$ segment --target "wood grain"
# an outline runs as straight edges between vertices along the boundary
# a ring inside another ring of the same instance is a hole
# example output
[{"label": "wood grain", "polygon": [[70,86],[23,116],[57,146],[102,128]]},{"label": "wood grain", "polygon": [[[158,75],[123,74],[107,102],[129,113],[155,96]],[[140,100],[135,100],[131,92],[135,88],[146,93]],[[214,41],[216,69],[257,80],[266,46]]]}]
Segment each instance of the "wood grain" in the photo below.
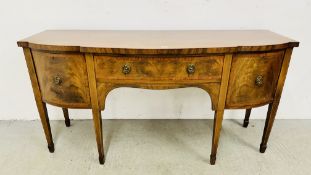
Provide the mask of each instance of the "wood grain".
[{"label": "wood grain", "polygon": [[222,53],[246,51],[263,51],[279,49],[283,49],[289,47],[295,47],[299,45],[298,42],[288,38],[266,30],[204,30],[174,31],[120,31],[98,30],[48,30],[17,42],[20,47],[29,47],[34,49],[47,50],[90,52],[95,53],[148,54],[188,54],[211,53]]},{"label": "wood grain", "polygon": [[222,74],[222,79],[219,93],[219,97],[217,106],[217,110],[215,112],[214,117],[214,121],[213,134],[211,152],[210,158],[210,162],[213,166],[214,165],[216,161],[216,157],[218,145],[222,123],[225,105],[226,98],[230,73],[231,66],[232,60],[232,54],[227,54],[225,57],[223,69]]},{"label": "wood grain", "polygon": [[[232,67],[230,75],[229,85],[227,99],[226,104],[226,108],[248,108],[256,106],[264,105],[269,103],[273,100],[273,96],[282,64],[282,59],[285,51],[275,51],[277,52],[259,53],[243,53],[234,55],[232,63]],[[263,76],[263,85],[257,86],[255,81],[258,76]]]},{"label": "wood grain", "polygon": [[[42,95],[43,101],[54,105],[62,107],[81,108],[89,108],[90,106],[89,88],[84,55],[77,53],[65,53],[59,54],[49,53],[37,51],[32,52],[33,55],[38,78]],[[55,78],[59,77],[59,83],[55,83]]]},{"label": "wood grain", "polygon": [[43,128],[48,145],[49,150],[51,153],[54,152],[54,145],[52,136],[51,129],[48,116],[46,105],[42,100],[42,97],[36,72],[35,65],[34,67],[33,57],[29,48],[25,48],[23,49],[27,65],[30,78],[36,103],[39,114]]},{"label": "wood grain", "polygon": [[94,59],[92,54],[86,54],[85,56],[86,58],[87,70],[89,82],[90,91],[92,108],[93,119],[94,123],[96,138],[100,164],[104,164],[105,159],[104,152],[103,141],[102,126],[102,122],[101,111],[98,104],[98,95],[97,90],[96,79],[94,63]]},{"label": "wood grain", "polygon": [[[192,80],[192,81],[201,80],[205,82],[220,82],[224,56],[220,55],[209,55],[211,56],[199,57],[163,57],[165,58],[157,57],[128,57],[124,56],[120,57],[110,56],[94,56],[96,73],[98,82],[102,82],[136,80],[148,82],[149,81],[157,81],[157,80],[161,82],[165,81]],[[125,74],[121,71],[124,65],[130,66],[131,70],[128,74]],[[195,68],[194,73],[187,73],[187,67],[192,64]]]},{"label": "wood grain", "polygon": [[262,138],[262,141],[260,145],[260,152],[263,153],[264,153],[267,147],[267,144],[272,128],[276,115],[280,100],[286,77],[293,49],[291,48],[288,49],[287,48],[284,57],[284,59],[282,64],[282,68],[280,73],[279,76],[275,93],[274,94],[274,101],[271,103],[269,105],[268,111]]},{"label": "wood grain", "polygon": [[216,110],[216,109],[218,102],[219,91],[220,87],[220,83],[181,83],[177,82],[171,83],[159,83],[161,84],[156,83],[148,82],[150,83],[144,82],[146,83],[139,83],[127,82],[126,81],[117,83],[116,82],[110,83],[97,83],[97,88],[99,105],[102,110],[106,109],[105,108],[105,103],[107,95],[114,89],[121,87],[141,88],[146,89],[155,89],[153,90],[170,89],[182,88],[191,87],[196,87],[200,88],[204,90],[210,95],[212,107],[212,110]]},{"label": "wood grain", "polygon": [[260,153],[265,151],[279,103],[293,47],[298,47],[298,42],[266,30],[226,31],[112,31],[50,30],[38,34],[18,42],[19,46],[24,48],[24,52],[39,113],[50,151],[55,151],[45,102],[54,105],[62,107],[67,124],[69,120],[68,108],[91,108],[92,112],[99,158],[99,162],[103,164],[105,160],[103,143],[102,122],[101,110],[105,110],[105,101],[109,92],[116,88],[123,87],[154,89],[165,89],[194,87],[203,88],[211,97],[212,108],[215,112],[210,164],[215,164],[220,133],[225,109],[247,109],[245,114],[244,127],[248,124],[251,108],[269,104],[265,127],[260,148]]}]

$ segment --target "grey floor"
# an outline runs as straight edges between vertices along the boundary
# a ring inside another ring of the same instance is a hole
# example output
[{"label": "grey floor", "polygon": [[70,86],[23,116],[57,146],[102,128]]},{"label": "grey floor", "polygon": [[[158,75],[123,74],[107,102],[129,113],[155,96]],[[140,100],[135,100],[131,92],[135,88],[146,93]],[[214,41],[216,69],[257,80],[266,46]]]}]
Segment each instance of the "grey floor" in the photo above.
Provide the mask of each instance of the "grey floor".
[{"label": "grey floor", "polygon": [[187,175],[217,174],[244,175],[273,175],[303,175],[310,174],[311,168],[311,120],[277,120],[274,125],[266,153],[261,155],[258,150],[264,124],[264,120],[252,120],[247,130],[241,126],[242,120],[225,120],[223,124],[216,165],[210,165],[209,160],[212,132],[212,120],[103,120],[106,157],[106,165],[99,165],[92,121],[88,120],[73,120],[71,128],[66,128],[63,121],[52,121],[51,124],[56,151],[52,155],[48,151],[41,126],[40,121],[0,121],[0,175],[7,175],[29,174],[36,175],[54,174],[61,175],[97,174],[114,175],[121,174],[150,175],[166,174]]}]

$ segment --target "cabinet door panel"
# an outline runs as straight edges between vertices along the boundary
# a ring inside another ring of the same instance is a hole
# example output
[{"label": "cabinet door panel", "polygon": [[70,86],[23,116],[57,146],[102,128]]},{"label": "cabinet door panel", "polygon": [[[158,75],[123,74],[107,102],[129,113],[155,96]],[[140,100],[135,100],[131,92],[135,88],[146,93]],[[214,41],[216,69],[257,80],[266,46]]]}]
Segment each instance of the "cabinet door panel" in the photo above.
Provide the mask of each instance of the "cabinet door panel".
[{"label": "cabinet door panel", "polygon": [[243,53],[234,55],[231,70],[227,96],[226,103],[226,108],[245,108],[254,106],[258,106],[266,104],[272,101],[281,67],[284,53],[284,51],[276,51],[278,52],[258,53]]},{"label": "cabinet door panel", "polygon": [[88,86],[87,73],[85,59],[83,54],[75,53],[68,53],[58,54],[41,52],[37,51],[32,51],[33,56],[36,70],[42,95],[43,101],[58,106],[65,106],[73,108],[85,108],[90,106],[89,88]]}]

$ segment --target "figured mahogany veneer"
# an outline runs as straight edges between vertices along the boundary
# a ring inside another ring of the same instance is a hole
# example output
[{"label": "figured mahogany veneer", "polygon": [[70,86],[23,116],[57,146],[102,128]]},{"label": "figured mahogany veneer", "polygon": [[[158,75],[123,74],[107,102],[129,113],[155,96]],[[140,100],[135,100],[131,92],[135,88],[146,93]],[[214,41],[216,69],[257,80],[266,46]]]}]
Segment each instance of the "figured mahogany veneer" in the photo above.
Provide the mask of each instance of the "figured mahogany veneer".
[{"label": "figured mahogany veneer", "polygon": [[46,103],[62,107],[65,119],[66,126],[70,126],[68,108],[81,108],[92,109],[95,131],[100,163],[104,164],[104,154],[101,111],[105,109],[105,98],[112,89],[120,87],[129,87],[151,89],[166,89],[190,87],[198,87],[204,89],[211,97],[212,108],[215,112],[212,144],[210,160],[211,164],[215,164],[219,137],[223,118],[224,109],[247,109],[243,126],[247,127],[252,107],[269,104],[265,127],[260,148],[260,153],[265,151],[280,99],[293,47],[297,47],[300,43],[266,30],[206,31],[100,31],[66,30],[48,30],[20,41],[18,45],[23,48],[38,109],[50,152],[54,152],[54,146],[46,107]]},{"label": "figured mahogany veneer", "polygon": [[[277,51],[262,53],[241,53],[234,55],[232,63],[227,97],[226,104],[226,108],[242,108],[259,106],[273,101],[273,96],[277,83],[278,78],[282,64],[284,53],[283,49],[282,51]],[[256,79],[259,75],[262,77],[263,85],[256,85]]]},{"label": "figured mahogany veneer", "polygon": [[86,62],[83,54],[77,53],[73,53],[59,54],[37,51],[32,52],[38,78],[43,101],[57,106],[66,107],[87,108],[91,108],[86,66]]},{"label": "figured mahogany veneer", "polygon": [[[94,55],[95,63],[95,67],[96,77],[99,82],[110,82],[123,80],[124,81],[132,80],[141,81],[143,80],[148,81],[179,81],[200,80],[206,82],[220,82],[224,56],[222,55],[215,55],[195,57],[175,57],[177,56],[169,57],[145,57],[147,56],[134,57],[118,56],[120,57],[112,56],[100,56]],[[130,66],[130,71],[128,74],[124,74],[122,71],[124,65]],[[193,73],[189,73],[187,69],[190,64],[195,66]]]}]

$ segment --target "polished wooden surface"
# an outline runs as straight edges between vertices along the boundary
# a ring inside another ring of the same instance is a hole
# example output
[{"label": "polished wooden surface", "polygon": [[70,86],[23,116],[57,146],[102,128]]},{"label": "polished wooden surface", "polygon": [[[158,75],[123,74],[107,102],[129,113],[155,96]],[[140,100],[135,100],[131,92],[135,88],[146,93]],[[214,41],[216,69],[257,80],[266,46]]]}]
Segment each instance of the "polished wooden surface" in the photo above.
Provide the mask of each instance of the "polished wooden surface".
[{"label": "polished wooden surface", "polygon": [[232,54],[227,54],[225,58],[224,63],[222,74],[222,79],[221,83],[219,96],[217,108],[214,115],[214,123],[213,132],[212,145],[210,158],[210,162],[213,166],[215,164],[216,160],[216,156],[218,145],[222,123],[225,105],[226,98],[228,86],[228,84],[230,72],[232,60]]},{"label": "polished wooden surface", "polygon": [[269,31],[261,30],[235,31],[82,31],[78,30],[72,31],[59,31],[54,30],[43,32],[18,42],[19,46],[23,47],[37,106],[50,152],[55,151],[46,107],[46,103],[62,107],[66,125],[70,126],[68,108],[85,108],[92,109],[93,119],[99,158],[99,162],[103,165],[105,158],[103,140],[101,111],[105,109],[105,103],[108,93],[112,90],[119,87],[127,87],[151,89],[167,89],[191,87],[203,88],[210,96],[212,108],[215,112],[213,134],[210,159],[210,164],[215,164],[218,145],[224,112],[225,109],[246,109],[244,128],[248,125],[252,108],[269,104],[265,127],[260,148],[260,153],[265,151],[276,114],[285,80],[293,48],[300,44],[297,42]]},{"label": "polished wooden surface", "polygon": [[87,54],[85,55],[86,59],[87,68],[89,83],[90,91],[92,108],[93,120],[94,122],[96,138],[100,164],[104,164],[105,159],[104,154],[103,140],[102,127],[102,123],[101,110],[99,106],[97,89],[96,76],[95,72],[94,59],[92,54]]},{"label": "polished wooden surface", "polygon": [[[90,106],[89,88],[86,68],[85,59],[83,54],[75,53],[58,54],[34,51],[32,53],[39,82],[43,101],[59,106],[64,107],[89,108]],[[57,83],[57,78],[59,79]]]},{"label": "polished wooden surface", "polygon": [[[186,57],[166,57],[162,58],[156,57],[135,57],[117,56],[119,57],[111,56],[94,56],[95,60],[96,77],[99,82],[103,82],[126,81],[136,80],[157,81],[169,81],[176,80],[180,81],[195,80],[200,80],[206,82],[220,82],[224,56],[218,55],[210,55],[212,56],[192,57],[194,56]],[[128,74],[124,74],[122,70],[125,64],[130,67],[130,71]],[[195,70],[192,74],[187,71],[188,66],[192,64]]]},{"label": "polished wooden surface", "polygon": [[[282,65],[282,59],[285,51],[275,51],[277,52],[257,53],[244,53],[236,54],[233,60],[229,84],[228,95],[226,103],[226,108],[245,108],[255,106],[259,106],[263,104],[267,104],[273,100],[273,96],[279,75],[280,69]],[[261,76],[263,81],[261,85],[257,85],[255,81],[258,76]]]},{"label": "polished wooden surface", "polygon": [[218,53],[242,51],[250,51],[261,50],[261,51],[298,46],[299,42],[266,30],[204,30],[182,31],[120,31],[98,30],[48,30],[17,42],[19,46],[47,50],[74,51],[104,53],[150,54],[173,54],[177,53],[181,54]]},{"label": "polished wooden surface", "polygon": [[291,57],[293,49],[294,48],[288,48],[287,50],[286,48],[285,54],[283,60],[281,71],[279,75],[279,79],[278,80],[276,89],[274,95],[274,101],[269,104],[266,121],[262,138],[262,141],[260,145],[260,152],[263,153],[264,153],[267,147],[267,143],[269,138],[277,111],[281,96],[287,73]]},{"label": "polished wooden surface", "polygon": [[26,62],[28,69],[29,74],[32,85],[34,95],[37,107],[41,121],[46,138],[48,144],[48,148],[50,152],[54,152],[54,145],[51,130],[48,115],[47,111],[46,104],[43,102],[39,84],[35,68],[31,51],[29,48],[25,48],[23,49],[24,53]]}]

